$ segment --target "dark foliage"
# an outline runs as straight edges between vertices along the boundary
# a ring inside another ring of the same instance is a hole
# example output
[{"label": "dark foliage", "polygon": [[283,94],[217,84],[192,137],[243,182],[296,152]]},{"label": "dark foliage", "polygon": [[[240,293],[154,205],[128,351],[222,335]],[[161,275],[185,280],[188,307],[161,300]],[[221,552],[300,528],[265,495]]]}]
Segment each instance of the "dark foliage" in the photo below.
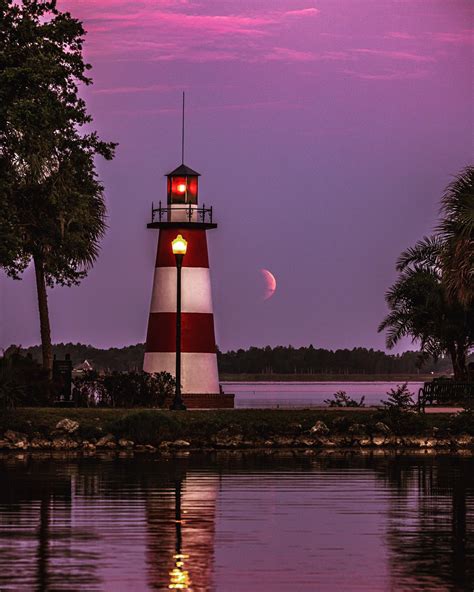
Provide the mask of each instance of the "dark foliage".
[{"label": "dark foliage", "polygon": [[119,407],[123,408],[138,407],[161,407],[170,402],[175,389],[175,381],[171,375],[165,372],[152,374],[143,372],[113,373],[104,375],[100,375],[93,371],[74,378],[73,396],[78,406],[89,407]]},{"label": "dark foliage", "polygon": [[381,401],[383,405],[389,408],[395,408],[404,411],[414,407],[413,393],[410,392],[407,386],[407,383],[403,383],[405,384],[400,385],[393,389],[393,388],[388,391],[388,401]]},{"label": "dark foliage", "polygon": [[50,400],[50,394],[55,388],[49,384],[47,373],[39,364],[29,357],[22,356],[16,348],[12,347],[6,351],[4,356],[0,360],[0,408],[13,408],[19,406],[43,406],[48,404]]},{"label": "dark foliage", "polygon": [[[230,374],[313,374],[415,374],[419,371],[420,358],[418,352],[411,351],[395,355],[388,355],[381,351],[363,348],[332,350],[310,347],[294,348],[290,346],[285,347],[281,346],[260,348],[252,347],[247,350],[240,349],[236,351],[218,352],[219,372]],[[142,368],[145,344],[137,344],[122,348],[99,349],[86,344],[61,343],[53,345],[53,352],[59,360],[69,353],[74,365],[82,362],[86,359],[99,371],[137,371]],[[425,359],[422,370],[429,372],[433,370],[450,373],[452,369],[448,359],[435,363],[430,359]],[[41,346],[34,346],[21,351],[31,353],[34,359],[41,360]]]},{"label": "dark foliage", "polygon": [[360,401],[358,401],[349,396],[345,391],[338,391],[333,395],[333,399],[327,399],[323,402],[331,407],[364,407],[365,396],[361,397]]}]

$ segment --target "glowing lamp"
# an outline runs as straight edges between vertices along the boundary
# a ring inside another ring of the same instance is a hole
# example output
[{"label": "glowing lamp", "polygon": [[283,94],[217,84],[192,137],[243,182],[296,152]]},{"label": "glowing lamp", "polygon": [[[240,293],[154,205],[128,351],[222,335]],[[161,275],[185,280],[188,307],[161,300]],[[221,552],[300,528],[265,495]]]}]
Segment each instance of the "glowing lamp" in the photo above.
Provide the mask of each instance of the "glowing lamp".
[{"label": "glowing lamp", "polygon": [[200,174],[183,164],[167,175],[168,179],[168,205],[186,204],[197,205],[198,201],[198,178]]},{"label": "glowing lamp", "polygon": [[187,250],[187,241],[183,238],[181,234],[179,234],[172,242],[172,250],[174,255],[185,255]]}]

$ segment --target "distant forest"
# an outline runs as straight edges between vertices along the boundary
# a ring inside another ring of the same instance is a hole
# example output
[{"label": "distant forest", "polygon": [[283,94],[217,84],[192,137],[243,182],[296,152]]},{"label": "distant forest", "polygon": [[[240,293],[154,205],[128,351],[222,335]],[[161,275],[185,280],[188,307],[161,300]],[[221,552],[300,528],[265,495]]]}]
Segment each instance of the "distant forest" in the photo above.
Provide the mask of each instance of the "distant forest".
[{"label": "distant forest", "polygon": [[[290,346],[266,347],[262,348],[252,347],[246,350],[240,349],[236,351],[218,352],[218,365],[221,374],[403,374],[417,374],[420,370],[420,357],[418,353],[410,351],[394,355],[372,349],[361,348],[330,350],[310,346],[295,348]],[[68,352],[75,366],[87,359],[97,370],[114,371],[141,370],[144,353],[144,343],[121,348],[99,349],[88,345],[67,343],[53,345],[53,351],[58,359],[63,359]],[[440,372],[449,373],[453,370],[448,358],[437,361],[427,360],[422,367],[423,372]],[[21,350],[32,354],[35,360],[41,361],[41,350],[40,345]]]}]

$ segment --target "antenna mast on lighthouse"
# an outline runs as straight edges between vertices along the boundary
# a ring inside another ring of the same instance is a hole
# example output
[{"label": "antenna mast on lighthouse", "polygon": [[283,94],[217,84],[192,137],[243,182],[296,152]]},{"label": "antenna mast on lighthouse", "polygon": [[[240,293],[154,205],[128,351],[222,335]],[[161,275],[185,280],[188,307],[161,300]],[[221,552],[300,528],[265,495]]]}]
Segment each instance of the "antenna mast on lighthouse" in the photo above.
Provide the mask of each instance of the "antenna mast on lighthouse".
[{"label": "antenna mast on lighthouse", "polygon": [[182,136],[181,140],[182,146],[182,164],[184,164],[184,156],[185,136],[185,93],[183,90],[182,97]]}]

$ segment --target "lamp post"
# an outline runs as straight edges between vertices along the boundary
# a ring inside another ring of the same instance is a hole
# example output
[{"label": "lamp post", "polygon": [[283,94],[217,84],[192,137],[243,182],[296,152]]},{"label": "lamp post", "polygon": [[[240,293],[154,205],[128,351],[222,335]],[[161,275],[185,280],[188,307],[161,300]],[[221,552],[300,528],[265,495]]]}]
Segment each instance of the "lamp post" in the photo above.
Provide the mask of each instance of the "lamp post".
[{"label": "lamp post", "polygon": [[172,242],[172,250],[175,257],[177,273],[177,295],[176,318],[176,387],[174,399],[170,407],[171,410],[186,410],[181,394],[181,272],[183,260],[187,250],[187,242],[180,233],[178,235]]}]

